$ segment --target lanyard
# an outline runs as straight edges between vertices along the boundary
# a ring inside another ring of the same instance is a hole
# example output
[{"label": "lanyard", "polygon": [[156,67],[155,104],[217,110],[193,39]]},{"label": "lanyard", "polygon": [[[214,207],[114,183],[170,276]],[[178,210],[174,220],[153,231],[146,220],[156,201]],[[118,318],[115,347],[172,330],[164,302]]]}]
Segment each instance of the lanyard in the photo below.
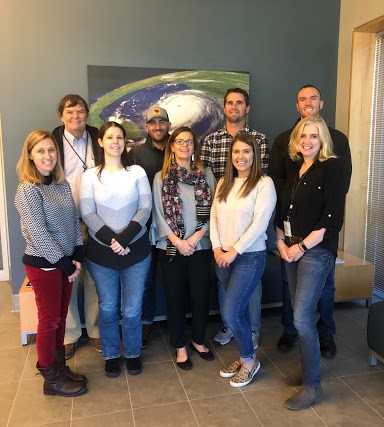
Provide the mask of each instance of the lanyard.
[{"label": "lanyard", "polygon": [[297,192],[299,186],[310,169],[312,168],[313,164],[312,164],[302,176],[298,179],[298,174],[296,177],[293,189],[292,190],[291,197],[291,201],[288,209],[286,218],[288,222],[291,214],[294,202]]},{"label": "lanyard", "polygon": [[88,168],[86,164],[87,155],[88,147],[88,139],[89,135],[87,130],[86,135],[86,144],[85,155],[84,160],[82,159],[74,147],[66,137],[64,132],[63,131],[63,136],[73,151],[80,160],[82,163],[83,171],[85,172],[87,169]]}]

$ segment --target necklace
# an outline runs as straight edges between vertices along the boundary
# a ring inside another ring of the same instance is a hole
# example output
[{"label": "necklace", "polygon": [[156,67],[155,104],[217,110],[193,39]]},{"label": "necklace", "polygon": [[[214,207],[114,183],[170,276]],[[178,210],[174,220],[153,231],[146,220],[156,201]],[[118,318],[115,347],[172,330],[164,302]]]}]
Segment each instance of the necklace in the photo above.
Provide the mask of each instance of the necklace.
[{"label": "necklace", "polygon": [[85,155],[84,160],[82,159],[74,147],[70,142],[65,135],[64,131],[63,134],[63,136],[73,151],[80,160],[82,162],[82,166],[84,173],[88,168],[86,164],[88,145],[88,138],[89,134],[87,130],[86,135],[86,144]]}]

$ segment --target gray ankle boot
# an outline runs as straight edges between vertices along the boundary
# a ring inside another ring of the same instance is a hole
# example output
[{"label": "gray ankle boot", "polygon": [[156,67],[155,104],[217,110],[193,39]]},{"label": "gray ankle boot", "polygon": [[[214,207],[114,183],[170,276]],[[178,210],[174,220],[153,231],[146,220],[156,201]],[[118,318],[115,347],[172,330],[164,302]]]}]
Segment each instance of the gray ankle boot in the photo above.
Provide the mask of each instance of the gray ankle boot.
[{"label": "gray ankle boot", "polygon": [[285,404],[286,407],[291,410],[296,410],[294,411],[305,409],[309,407],[322,397],[323,393],[322,387],[320,383],[317,387],[304,386],[300,391],[286,401]]}]

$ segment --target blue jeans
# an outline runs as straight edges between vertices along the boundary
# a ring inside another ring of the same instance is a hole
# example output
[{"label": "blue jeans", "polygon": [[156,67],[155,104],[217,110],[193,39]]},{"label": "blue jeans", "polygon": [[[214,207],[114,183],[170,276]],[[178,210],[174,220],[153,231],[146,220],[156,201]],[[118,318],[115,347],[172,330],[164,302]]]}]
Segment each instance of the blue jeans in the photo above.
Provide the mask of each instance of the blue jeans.
[{"label": "blue jeans", "polygon": [[[262,290],[262,286],[261,281],[251,296],[249,302],[249,312],[251,325],[251,329],[260,335],[261,319],[261,308]],[[219,280],[218,282],[218,294],[220,313],[223,313],[224,302],[226,297],[226,290]],[[229,326],[226,323],[223,318],[224,326]]]},{"label": "blue jeans", "polygon": [[141,321],[142,319],[142,324],[152,324],[155,315],[156,307],[156,287],[157,283],[156,281],[157,273],[158,253],[158,249],[154,246],[152,246],[152,258],[149,270],[146,279],[144,292],[143,299]]},{"label": "blue jeans", "polygon": [[[317,322],[317,328],[319,335],[334,335],[336,332],[336,326],[333,318],[334,306],[334,299],[335,287],[334,283],[335,269],[335,263],[333,263],[332,267],[327,277],[325,285],[323,289],[321,297],[318,303],[318,309],[320,316]],[[293,311],[291,302],[287,277],[283,259],[282,262],[281,269],[283,284],[282,292],[283,298],[283,302],[281,323],[284,328],[284,332],[292,334],[297,334],[297,331],[293,323]]]},{"label": "blue jeans", "polygon": [[105,267],[86,260],[87,267],[95,283],[99,299],[99,328],[103,360],[111,359],[120,357],[120,332],[119,328],[120,312],[122,316],[122,341],[124,349],[124,358],[130,358],[139,357],[142,343],[141,313],[143,293],[147,274],[151,261],[151,254],[144,260],[121,271]]},{"label": "blue jeans", "polygon": [[234,334],[235,341],[243,361],[249,361],[255,358],[255,353],[252,341],[252,331],[249,310],[249,302],[252,294],[259,285],[265,266],[266,250],[255,252],[247,252],[237,256],[233,262],[226,268],[220,268],[215,264],[217,278],[226,290],[226,296],[222,313],[225,322]]},{"label": "blue jeans", "polygon": [[320,369],[320,347],[316,325],[316,317],[317,305],[320,299],[328,275],[334,263],[334,257],[332,253],[326,249],[317,246],[305,252],[299,261],[290,263],[285,262],[289,286],[294,313],[294,324],[298,332],[300,343],[303,383],[306,386],[316,387],[321,382]]}]

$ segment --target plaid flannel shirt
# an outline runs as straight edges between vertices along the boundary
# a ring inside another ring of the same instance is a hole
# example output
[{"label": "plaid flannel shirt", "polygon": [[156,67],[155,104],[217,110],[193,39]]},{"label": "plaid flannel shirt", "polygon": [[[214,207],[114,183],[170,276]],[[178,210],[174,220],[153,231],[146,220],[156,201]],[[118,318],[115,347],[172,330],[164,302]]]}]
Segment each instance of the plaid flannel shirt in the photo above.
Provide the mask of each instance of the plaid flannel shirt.
[{"label": "plaid flannel shirt", "polygon": [[[203,143],[200,157],[205,167],[209,167],[213,172],[216,180],[219,180],[224,174],[230,144],[233,138],[226,130],[225,127],[218,131],[209,135],[205,138]],[[256,131],[251,129],[247,125],[238,133],[248,133],[254,136],[260,147],[261,153],[261,166],[264,173],[267,174],[270,157],[270,152],[268,142],[265,135]]]}]

